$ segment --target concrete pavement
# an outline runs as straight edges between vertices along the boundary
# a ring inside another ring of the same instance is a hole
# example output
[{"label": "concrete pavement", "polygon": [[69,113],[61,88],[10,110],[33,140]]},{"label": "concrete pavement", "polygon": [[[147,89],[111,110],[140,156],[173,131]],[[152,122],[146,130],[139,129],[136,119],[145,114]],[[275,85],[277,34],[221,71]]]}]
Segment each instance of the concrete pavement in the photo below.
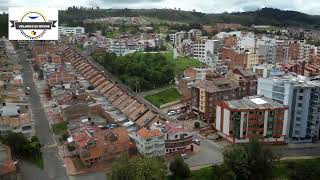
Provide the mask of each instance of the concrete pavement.
[{"label": "concrete pavement", "polygon": [[[32,68],[28,61],[26,61],[26,55],[24,51],[20,51],[19,56],[20,62],[23,67],[22,71],[24,78],[24,85],[30,87],[29,99],[31,105],[32,117],[34,117],[35,123],[36,134],[39,139],[40,143],[46,146],[49,146],[55,144],[55,141],[53,137],[53,133],[51,129],[42,105],[41,100],[36,88],[33,77],[33,73]],[[22,163],[21,167],[24,180],[57,180],[68,180],[69,178],[64,167],[63,161],[59,158],[58,154],[58,150],[56,146],[51,147],[53,148],[46,148],[42,149],[44,164],[44,169],[43,171],[36,169],[38,168],[28,165],[30,164]]]}]

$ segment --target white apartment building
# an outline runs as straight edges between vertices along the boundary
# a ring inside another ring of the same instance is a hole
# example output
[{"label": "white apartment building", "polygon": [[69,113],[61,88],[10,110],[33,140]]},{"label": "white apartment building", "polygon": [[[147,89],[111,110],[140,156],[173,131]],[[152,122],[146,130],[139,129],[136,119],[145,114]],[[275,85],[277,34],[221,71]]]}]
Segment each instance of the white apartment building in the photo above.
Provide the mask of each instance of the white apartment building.
[{"label": "white apartment building", "polygon": [[263,95],[279,102],[289,107],[289,112],[284,116],[288,116],[287,134],[286,141],[294,143],[304,143],[317,142],[319,139],[320,117],[320,81],[311,81],[307,78],[303,76],[297,75],[288,75],[280,77],[260,78],[258,80],[258,95]]},{"label": "white apartment building", "polygon": [[219,41],[218,40],[206,39],[205,38],[198,41],[194,42],[192,49],[192,56],[196,58],[201,61],[201,62],[206,63],[206,59],[207,61],[209,57],[210,58],[213,57],[213,56],[217,51]]},{"label": "white apartment building", "polygon": [[84,34],[85,32],[85,28],[83,27],[70,27],[60,26],[59,25],[58,30],[59,35],[69,35]]},{"label": "white apartment building", "polygon": [[263,60],[268,63],[276,63],[276,40],[274,39],[264,37],[261,39],[257,40],[256,46],[257,44],[257,53],[259,57]]},{"label": "white apartment building", "polygon": [[133,138],[135,140],[136,144],[137,150],[141,155],[149,157],[159,156],[163,156],[165,153],[165,141],[164,136],[159,129],[157,129],[149,130],[145,128],[141,128],[141,129],[137,131]]},{"label": "white apartment building", "polygon": [[298,40],[299,46],[299,56],[298,61],[301,62],[309,62],[309,58],[311,47],[311,45],[310,44],[306,44],[306,40],[300,40],[299,42]]}]

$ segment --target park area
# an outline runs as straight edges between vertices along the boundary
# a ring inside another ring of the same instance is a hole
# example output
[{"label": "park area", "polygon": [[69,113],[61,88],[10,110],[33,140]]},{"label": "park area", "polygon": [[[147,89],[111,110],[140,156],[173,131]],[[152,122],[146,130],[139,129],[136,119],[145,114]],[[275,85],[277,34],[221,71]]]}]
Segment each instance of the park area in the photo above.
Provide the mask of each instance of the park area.
[{"label": "park area", "polygon": [[181,96],[177,90],[176,88],[170,88],[154,94],[145,96],[146,101],[147,100],[154,105],[159,108],[160,108],[161,105],[172,102],[179,100]]},{"label": "park area", "polygon": [[166,52],[164,53],[163,53],[167,60],[168,60],[174,64],[174,67],[175,75],[181,75],[185,69],[192,67],[199,67],[204,66],[204,64],[196,59],[189,57],[180,57],[176,59],[173,58],[173,52]]}]

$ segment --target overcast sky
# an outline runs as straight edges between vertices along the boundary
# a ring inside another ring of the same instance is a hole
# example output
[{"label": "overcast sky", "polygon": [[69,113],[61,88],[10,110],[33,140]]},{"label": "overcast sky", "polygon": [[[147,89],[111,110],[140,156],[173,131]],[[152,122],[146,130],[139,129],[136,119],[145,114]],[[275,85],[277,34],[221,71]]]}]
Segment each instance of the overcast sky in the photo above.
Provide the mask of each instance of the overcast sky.
[{"label": "overcast sky", "polygon": [[259,8],[268,7],[272,7],[287,10],[294,10],[310,14],[320,15],[320,0],[0,0],[0,11],[7,11],[8,7],[22,6],[37,7],[55,7],[61,9],[65,9],[70,6],[88,6],[86,7],[98,6],[101,8],[180,8],[183,10],[190,10],[195,9],[198,11],[209,13],[215,13],[241,11],[255,10]]}]

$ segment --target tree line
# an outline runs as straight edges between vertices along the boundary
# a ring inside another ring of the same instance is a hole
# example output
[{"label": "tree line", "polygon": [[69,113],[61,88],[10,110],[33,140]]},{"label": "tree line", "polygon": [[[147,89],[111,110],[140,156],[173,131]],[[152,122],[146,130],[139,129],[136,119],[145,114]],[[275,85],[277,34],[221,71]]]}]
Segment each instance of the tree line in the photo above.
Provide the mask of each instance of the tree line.
[{"label": "tree line", "polygon": [[[181,179],[226,180],[260,180],[277,179],[302,180],[306,179],[311,180],[317,180],[320,176],[320,168],[318,160],[308,160],[308,162],[299,161],[295,161],[283,163],[279,162],[278,157],[273,154],[269,149],[259,144],[258,139],[254,139],[245,145],[233,145],[229,146],[224,150],[223,155],[224,163],[219,165],[212,165],[210,168],[209,173],[202,173],[200,177],[193,177],[189,167],[180,156],[177,157],[169,163],[169,173],[167,170],[167,166],[165,162],[162,158],[156,157],[149,158],[147,157],[137,157],[130,159],[126,156],[117,161],[113,165],[111,175],[111,180],[157,180],[170,179],[174,180]],[[276,172],[278,171],[285,171],[283,172]]]},{"label": "tree line", "polygon": [[166,58],[163,54],[159,53],[135,53],[124,56],[117,56],[112,53],[107,53],[103,55],[93,55],[94,59],[110,72],[115,75],[119,77],[122,82],[129,86],[132,90],[139,91],[148,90],[160,87],[168,84],[173,81],[174,77],[174,64],[168,60]]}]

